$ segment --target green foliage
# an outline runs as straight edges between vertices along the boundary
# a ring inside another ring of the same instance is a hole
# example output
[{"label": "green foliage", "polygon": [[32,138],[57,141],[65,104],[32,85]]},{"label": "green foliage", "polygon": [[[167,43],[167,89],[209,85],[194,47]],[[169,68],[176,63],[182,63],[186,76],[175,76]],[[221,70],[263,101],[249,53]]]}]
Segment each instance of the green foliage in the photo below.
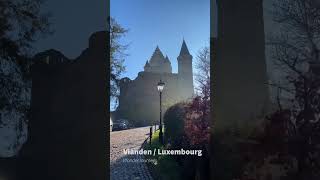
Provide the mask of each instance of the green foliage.
[{"label": "green foliage", "polygon": [[[157,163],[148,163],[149,170],[151,171],[154,179],[159,180],[167,180],[182,179],[182,168],[172,156],[166,156],[157,155],[153,156],[148,156],[145,158],[151,159],[155,159]],[[159,143],[159,130],[154,133],[152,138],[151,145],[147,144],[145,148],[146,149],[152,149],[150,150],[157,149],[164,149],[165,147]]]},{"label": "green foliage", "polygon": [[172,106],[168,109],[167,110],[164,115],[165,133],[165,141],[170,144],[174,148],[179,148],[181,145],[181,141],[182,143],[185,134],[184,131],[184,122],[186,106],[186,103],[179,103]]}]

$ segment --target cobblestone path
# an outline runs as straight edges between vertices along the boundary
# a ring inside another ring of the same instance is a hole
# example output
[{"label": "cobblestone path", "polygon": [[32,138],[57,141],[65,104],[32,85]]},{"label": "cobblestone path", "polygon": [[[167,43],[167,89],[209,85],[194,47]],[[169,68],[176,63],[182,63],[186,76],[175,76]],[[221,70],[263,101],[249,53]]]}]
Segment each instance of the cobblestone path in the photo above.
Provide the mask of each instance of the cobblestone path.
[{"label": "cobblestone path", "polygon": [[153,180],[148,170],[147,165],[143,156],[139,155],[125,155],[122,149],[134,149],[139,150],[141,146],[147,137],[149,133],[150,127],[142,127],[144,128],[139,128],[127,130],[111,132],[110,141],[111,144],[110,149],[110,162],[111,176],[111,180]]}]

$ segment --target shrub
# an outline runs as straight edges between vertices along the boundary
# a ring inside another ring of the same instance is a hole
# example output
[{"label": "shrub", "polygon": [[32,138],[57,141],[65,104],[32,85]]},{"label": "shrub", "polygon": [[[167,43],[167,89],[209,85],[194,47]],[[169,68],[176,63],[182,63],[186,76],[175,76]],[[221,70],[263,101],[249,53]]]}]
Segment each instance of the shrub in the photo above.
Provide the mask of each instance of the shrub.
[{"label": "shrub", "polygon": [[192,146],[202,146],[208,144],[209,141],[210,131],[209,121],[210,117],[210,104],[209,100],[201,97],[197,97],[192,100],[192,101],[187,107],[186,111],[185,122],[185,130],[186,134]]},{"label": "shrub", "polygon": [[184,131],[184,120],[186,108],[186,103],[178,103],[168,108],[164,115],[164,119],[165,129],[164,133],[165,137],[165,141],[169,144],[174,148],[179,148],[183,139],[185,134]]}]

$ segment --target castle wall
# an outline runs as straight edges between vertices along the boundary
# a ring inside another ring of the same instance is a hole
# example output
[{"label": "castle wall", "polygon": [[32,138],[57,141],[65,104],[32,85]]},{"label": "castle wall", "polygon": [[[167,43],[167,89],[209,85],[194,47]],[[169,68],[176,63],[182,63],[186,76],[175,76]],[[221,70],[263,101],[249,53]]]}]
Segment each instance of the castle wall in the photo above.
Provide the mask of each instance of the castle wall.
[{"label": "castle wall", "polygon": [[158,73],[140,72],[138,76],[135,80],[129,82],[124,89],[120,89],[119,108],[117,109],[119,116],[117,117],[127,119],[135,125],[138,126],[151,125],[159,122],[160,112],[160,100],[159,93],[157,89],[157,85],[160,79],[165,82],[165,86],[162,95],[162,101],[163,115],[165,110],[172,105],[185,99],[185,98],[181,96],[181,90],[179,86],[179,80],[177,74],[165,73],[160,74]]},{"label": "castle wall", "polygon": [[156,66],[148,67],[146,70],[146,72],[161,73],[172,73],[172,69],[170,64],[168,63],[164,63],[166,64]]}]

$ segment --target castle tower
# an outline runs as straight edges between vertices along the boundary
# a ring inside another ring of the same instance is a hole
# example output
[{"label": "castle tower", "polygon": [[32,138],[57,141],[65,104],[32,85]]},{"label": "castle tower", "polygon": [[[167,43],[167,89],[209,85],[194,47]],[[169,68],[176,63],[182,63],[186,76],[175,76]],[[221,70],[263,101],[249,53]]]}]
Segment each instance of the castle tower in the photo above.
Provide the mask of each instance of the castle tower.
[{"label": "castle tower", "polygon": [[146,61],[146,63],[144,67],[144,71],[146,72],[150,72],[150,65],[148,61]]},{"label": "castle tower", "polygon": [[172,69],[171,64],[168,58],[169,57],[164,57],[164,56],[159,47],[157,46],[152,56],[149,61],[149,62],[147,61],[144,68],[145,72],[160,73],[172,73]]},{"label": "castle tower", "polygon": [[164,65],[167,70],[168,68],[168,72],[172,73],[172,68],[171,63],[168,57],[168,56],[165,57],[165,61]]},{"label": "castle tower", "polygon": [[186,44],[184,40],[183,41],[179,56],[177,57],[178,65],[178,73],[179,83],[181,94],[184,98],[188,98],[192,97],[194,93],[193,82],[192,60],[192,55],[190,54]]}]

